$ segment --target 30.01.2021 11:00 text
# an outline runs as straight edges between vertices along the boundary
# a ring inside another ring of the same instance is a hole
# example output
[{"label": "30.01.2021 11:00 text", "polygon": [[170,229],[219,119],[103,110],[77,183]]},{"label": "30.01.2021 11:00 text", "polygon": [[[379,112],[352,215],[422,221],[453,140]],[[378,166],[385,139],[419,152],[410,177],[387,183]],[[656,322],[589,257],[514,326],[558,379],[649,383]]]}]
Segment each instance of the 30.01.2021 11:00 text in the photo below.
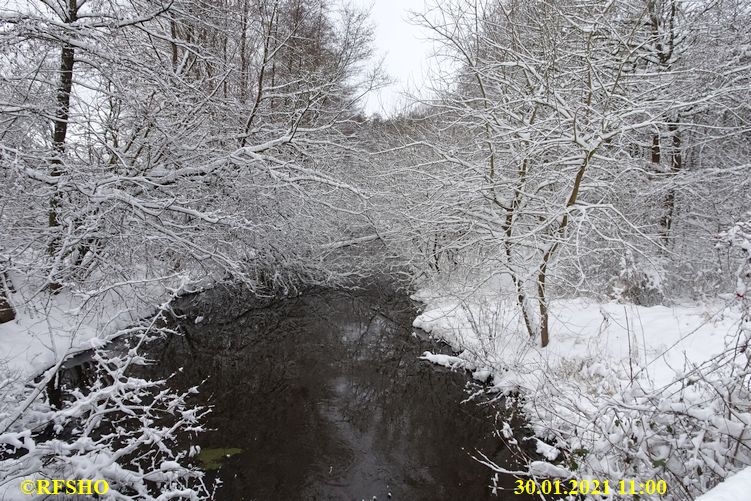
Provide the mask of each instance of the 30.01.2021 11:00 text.
[{"label": "30.01.2021 11:00 text", "polygon": [[551,480],[547,479],[539,482],[533,479],[527,480],[517,480],[514,494],[525,494],[534,495],[538,494],[549,495],[608,495],[612,494],[629,495],[665,495],[667,491],[667,483],[663,480],[648,480],[644,482],[639,482],[635,480],[621,480],[617,482],[594,480]]}]

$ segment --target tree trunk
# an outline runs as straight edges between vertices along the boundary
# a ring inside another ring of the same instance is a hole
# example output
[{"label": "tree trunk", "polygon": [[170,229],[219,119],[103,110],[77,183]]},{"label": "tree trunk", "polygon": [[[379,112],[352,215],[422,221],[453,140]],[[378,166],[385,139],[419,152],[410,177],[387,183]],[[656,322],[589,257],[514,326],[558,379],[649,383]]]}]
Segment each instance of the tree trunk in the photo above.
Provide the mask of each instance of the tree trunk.
[{"label": "tree trunk", "polygon": [[[60,65],[60,79],[57,91],[57,103],[53,125],[53,135],[52,139],[53,157],[50,162],[51,166],[50,175],[54,177],[62,176],[64,172],[63,156],[65,155],[70,105],[70,95],[72,90],[73,74],[75,59],[75,49],[70,43],[64,42],[61,50]],[[49,228],[56,228],[60,226],[60,195],[56,192],[51,196],[48,222]],[[68,0],[68,11],[64,20],[67,25],[77,21],[78,0]],[[48,252],[50,256],[56,255],[59,250],[60,240],[54,229],[55,236],[49,241]],[[62,285],[53,279],[47,287],[53,291],[58,291]]]},{"label": "tree trunk", "polygon": [[548,258],[547,255],[538,275],[538,289],[540,321],[540,327],[541,347],[546,347],[549,343],[549,318],[548,305],[546,295],[546,275]]},{"label": "tree trunk", "polygon": [[[671,178],[680,172],[683,166],[682,151],[681,153],[682,143],[682,138],[678,122],[668,124],[668,129],[670,133],[672,142],[672,146],[669,176]],[[675,201],[676,195],[674,186],[670,186],[663,202],[664,213],[661,219],[662,235],[665,244],[668,244],[672,227],[675,210]]]},{"label": "tree trunk", "polygon": [[240,89],[239,98],[241,103],[244,105],[247,99],[248,83],[248,76],[247,72],[248,68],[247,53],[247,29],[249,10],[249,4],[247,0],[243,1],[240,22],[241,27],[239,47],[240,67]]},{"label": "tree trunk", "polygon": [[660,138],[659,133],[654,133],[651,150],[651,162],[653,165],[655,170],[659,172],[659,167],[661,160],[660,142]]},{"label": "tree trunk", "polygon": [[597,148],[587,152],[574,180],[571,192],[565,206],[565,212],[558,227],[554,232],[553,237],[558,239],[543,254],[538,272],[537,284],[538,290],[539,314],[539,328],[541,340],[541,346],[546,347],[549,342],[549,312],[546,291],[547,269],[555,255],[565,234],[570,220],[568,210],[572,208],[577,202],[583,180],[591,160],[595,153]]},{"label": "tree trunk", "polygon": [[171,56],[172,66],[173,72],[177,72],[178,62],[178,49],[176,41],[178,34],[177,24],[174,18],[170,14],[170,34],[172,39],[170,42]]},{"label": "tree trunk", "polygon": [[15,312],[7,297],[7,291],[11,290],[10,282],[6,274],[3,271],[0,275],[0,324],[2,324],[14,320],[16,316]]}]

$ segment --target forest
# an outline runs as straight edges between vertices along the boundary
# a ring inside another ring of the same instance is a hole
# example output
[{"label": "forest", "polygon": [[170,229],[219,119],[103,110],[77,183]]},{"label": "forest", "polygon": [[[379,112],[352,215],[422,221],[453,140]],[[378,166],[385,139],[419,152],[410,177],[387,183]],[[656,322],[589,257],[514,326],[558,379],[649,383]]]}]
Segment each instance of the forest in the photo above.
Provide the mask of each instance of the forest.
[{"label": "forest", "polygon": [[[710,499],[716,486],[746,500],[751,484],[751,5],[745,0],[431,0],[410,19],[431,37],[434,68],[426,90],[388,117],[365,113],[364,100],[390,82],[374,41],[374,23],[366,9],[336,0],[11,0],[0,6],[0,499],[22,499],[17,482],[31,478],[107,479],[111,499],[208,499],[214,491],[180,437],[201,432],[210,409],[191,403],[200,386],[174,391],[165,380],[135,376],[130,369],[150,362],[141,350],[154,338],[181,335],[172,322],[179,299],[221,287],[240,288],[259,298],[291,298],[315,289],[355,290],[374,279],[390,281],[422,304],[413,325],[450,345],[452,355],[425,352],[422,359],[473,375],[490,393],[521,411],[528,430],[500,420],[497,436],[523,460],[512,468],[478,452],[486,477],[627,479],[666,481],[668,500]],[[72,355],[92,349],[99,374],[86,389],[66,388],[59,376]],[[135,341],[121,354],[97,350],[123,336]],[[634,499],[619,492],[591,499]],[[537,457],[522,446],[532,440]]]}]

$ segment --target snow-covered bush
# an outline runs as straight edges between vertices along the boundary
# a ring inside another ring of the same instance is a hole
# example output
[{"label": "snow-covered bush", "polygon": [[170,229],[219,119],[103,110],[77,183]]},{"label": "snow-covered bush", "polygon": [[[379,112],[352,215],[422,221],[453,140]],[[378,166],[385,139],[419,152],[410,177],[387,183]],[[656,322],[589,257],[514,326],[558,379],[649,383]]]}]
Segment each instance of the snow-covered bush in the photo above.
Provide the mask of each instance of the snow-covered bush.
[{"label": "snow-covered bush", "polygon": [[736,271],[736,284],[735,295],[742,303],[745,309],[746,315],[745,319],[747,323],[742,326],[742,330],[747,333],[751,333],[751,325],[747,324],[751,321],[751,290],[751,214],[749,214],[749,220],[738,222],[729,230],[720,234],[720,242],[717,246],[724,246],[732,248],[737,248],[741,254],[741,262]]},{"label": "snow-covered bush", "polygon": [[[664,479],[670,490],[669,499],[690,500],[720,482],[731,473],[751,464],[751,415],[748,408],[751,396],[748,390],[749,370],[739,360],[737,351],[730,348],[719,357],[699,366],[690,367],[685,376],[671,385],[660,388],[645,388],[638,380],[609,392],[592,392],[582,389],[577,379],[566,383],[555,378],[556,392],[542,391],[543,395],[534,398],[538,414],[535,419],[537,435],[565,451],[565,458],[560,465],[566,467],[576,478],[633,479],[639,482]],[[611,372],[606,372],[593,380],[603,382],[623,381]]]},{"label": "snow-covered bush", "polygon": [[653,306],[661,303],[664,296],[660,274],[651,267],[642,265],[634,257],[632,252],[628,250],[620,261],[620,270],[618,276],[613,278],[608,285],[611,298],[639,305],[648,306]]},{"label": "snow-covered bush", "polygon": [[[184,392],[176,392],[168,388],[163,381],[148,381],[128,374],[129,365],[145,363],[136,347],[120,357],[99,352],[93,356],[99,372],[90,387],[67,389],[60,405],[47,405],[41,400],[39,390],[31,393],[18,380],[8,379],[0,384],[0,484],[0,492],[12,498],[20,493],[18,482],[27,479],[65,479],[104,480],[109,484],[108,499],[206,499],[209,495],[209,487],[203,483],[203,472],[188,463],[189,449],[186,439],[202,430],[201,420],[207,411],[188,402],[190,395],[197,392],[196,387]],[[47,386],[58,366],[47,372],[37,388]]]}]

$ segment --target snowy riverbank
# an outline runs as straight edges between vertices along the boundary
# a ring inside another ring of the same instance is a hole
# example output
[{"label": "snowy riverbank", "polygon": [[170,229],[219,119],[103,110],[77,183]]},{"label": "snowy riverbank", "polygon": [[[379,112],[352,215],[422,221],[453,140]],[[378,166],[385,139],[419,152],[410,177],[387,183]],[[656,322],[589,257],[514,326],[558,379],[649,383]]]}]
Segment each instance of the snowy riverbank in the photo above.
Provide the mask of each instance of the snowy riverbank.
[{"label": "snowy riverbank", "polygon": [[733,400],[733,374],[747,359],[736,351],[741,311],[732,301],[647,307],[615,303],[599,303],[584,299],[558,300],[551,305],[551,343],[544,350],[524,336],[514,307],[496,299],[500,296],[494,287],[459,288],[433,285],[422,289],[412,297],[427,305],[413,325],[447,341],[460,354],[457,358],[425,353],[425,358],[442,365],[468,368],[480,380],[492,376],[493,389],[505,393],[520,393],[520,403],[536,436],[553,447],[540,446],[552,465],[567,469],[573,477],[603,479],[666,480],[673,499],[692,499],[749,462],[751,412]]},{"label": "snowy riverbank", "polygon": [[[174,473],[171,468],[186,458],[175,444],[179,434],[199,430],[204,411],[187,402],[194,389],[184,394],[164,387],[164,381],[143,380],[127,373],[128,365],[146,362],[135,347],[122,356],[109,357],[99,352],[91,353],[97,364],[97,377],[85,388],[67,387],[65,399],[55,403],[53,395],[60,386],[57,374],[64,361],[78,353],[102,346],[122,334],[154,335],[169,331],[156,322],[163,316],[154,314],[168,309],[173,298],[187,291],[188,276],[176,276],[160,280],[134,280],[87,291],[64,290],[54,295],[43,289],[44,281],[18,275],[12,277],[16,289],[9,298],[16,311],[16,319],[0,325],[0,499],[9,500],[26,498],[20,482],[53,478],[78,478],[108,481],[112,492],[139,492],[142,499],[150,499],[149,490],[195,494],[206,488],[192,486],[203,474],[192,467],[181,467]],[[103,415],[118,423],[118,434],[99,434]],[[151,461],[155,469],[170,472],[165,478],[144,470],[140,461]],[[171,426],[163,427],[159,424],[168,413]],[[54,436],[42,432],[54,426]],[[147,408],[142,405],[145,398],[151,402]]]},{"label": "snowy riverbank", "polygon": [[99,290],[80,292],[64,291],[54,296],[45,291],[38,292],[45,282],[18,276],[14,277],[14,283],[19,285],[10,298],[16,310],[16,319],[0,325],[0,362],[4,370],[24,380],[28,380],[54,366],[64,359],[83,351],[103,346],[114,338],[128,332],[128,328],[139,320],[154,314],[159,308],[164,307],[188,283],[176,277],[169,284],[161,281],[136,280]]}]

